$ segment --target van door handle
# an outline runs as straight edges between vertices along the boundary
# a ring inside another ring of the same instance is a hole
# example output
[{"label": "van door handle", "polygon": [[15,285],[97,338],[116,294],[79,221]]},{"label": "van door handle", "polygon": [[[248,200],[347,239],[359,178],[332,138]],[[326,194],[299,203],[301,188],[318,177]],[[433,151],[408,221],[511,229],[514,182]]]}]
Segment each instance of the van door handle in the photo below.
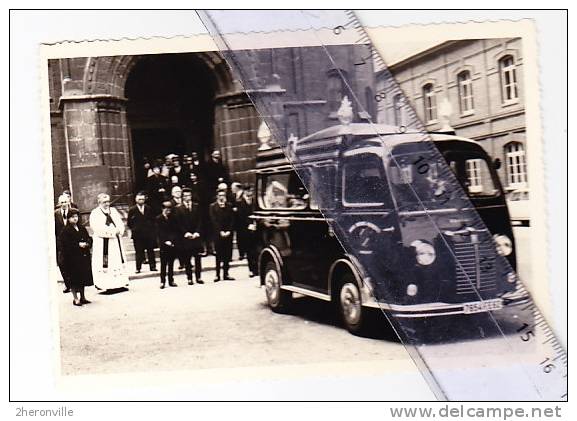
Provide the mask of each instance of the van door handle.
[{"label": "van door handle", "polygon": [[395,231],[395,227],[393,226],[389,226],[391,227],[383,228],[382,227],[381,232],[393,232]]}]

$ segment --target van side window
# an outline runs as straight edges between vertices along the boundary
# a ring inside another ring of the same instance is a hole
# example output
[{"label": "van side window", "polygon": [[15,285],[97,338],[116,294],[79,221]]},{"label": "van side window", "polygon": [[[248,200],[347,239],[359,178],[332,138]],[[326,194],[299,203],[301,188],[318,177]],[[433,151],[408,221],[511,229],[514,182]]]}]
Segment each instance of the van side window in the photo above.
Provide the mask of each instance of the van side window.
[{"label": "van side window", "polygon": [[387,181],[382,170],[381,172],[382,162],[373,156],[364,156],[359,156],[345,163],[343,167],[343,204],[346,206],[381,206],[389,202],[388,197]]},{"label": "van side window", "polygon": [[260,206],[265,209],[305,209],[308,196],[307,192],[295,172],[287,172],[285,173],[271,174],[261,177],[261,195],[259,198]]},{"label": "van side window", "polygon": [[305,177],[305,182],[311,195],[310,200],[310,208],[315,210],[322,209],[334,209],[335,187],[335,178],[336,170],[334,165],[321,165],[308,167],[306,171],[302,173]]}]

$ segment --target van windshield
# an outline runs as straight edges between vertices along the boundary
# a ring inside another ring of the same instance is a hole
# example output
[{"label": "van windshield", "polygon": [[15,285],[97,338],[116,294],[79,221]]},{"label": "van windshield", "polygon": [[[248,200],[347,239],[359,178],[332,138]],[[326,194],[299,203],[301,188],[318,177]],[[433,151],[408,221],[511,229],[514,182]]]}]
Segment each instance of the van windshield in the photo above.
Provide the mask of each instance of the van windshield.
[{"label": "van windshield", "polygon": [[[418,144],[405,144],[397,146],[392,152],[395,159],[389,160],[389,170],[391,183],[394,189],[397,202],[400,207],[411,207],[420,202],[446,207],[461,207],[459,195],[451,186],[452,180],[442,177],[442,166],[438,163],[430,149],[430,145]],[[445,151],[443,155],[464,190],[470,199],[497,197],[500,193],[495,176],[486,155],[471,149]]]}]

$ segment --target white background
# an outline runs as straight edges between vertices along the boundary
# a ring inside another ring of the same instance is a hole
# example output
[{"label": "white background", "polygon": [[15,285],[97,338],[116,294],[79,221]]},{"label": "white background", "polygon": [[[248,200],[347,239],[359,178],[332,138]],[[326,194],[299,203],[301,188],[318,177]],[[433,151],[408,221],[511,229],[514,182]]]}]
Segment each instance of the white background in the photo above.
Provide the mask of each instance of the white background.
[{"label": "white background", "polygon": [[[16,11],[11,13],[10,44],[10,176],[10,296],[5,295],[6,303],[10,299],[10,351],[11,399],[40,400],[63,399],[54,390],[50,307],[49,303],[48,266],[45,220],[48,210],[43,207],[44,185],[40,106],[38,47],[39,43],[66,40],[99,39],[186,35],[205,32],[194,11]],[[549,226],[549,258],[556,327],[560,338],[566,344],[567,296],[567,103],[567,33],[566,16],[562,11],[388,11],[377,14],[362,13],[361,17],[367,25],[400,25],[408,23],[421,23],[531,18],[535,20],[538,28],[542,118],[548,198]],[[371,387],[355,379],[329,380],[312,380],[300,383],[291,382],[227,384],[210,389],[215,399],[279,399],[296,388],[320,399],[330,399],[332,388]],[[125,405],[120,409],[107,406],[107,416],[112,416],[122,410],[126,417],[131,411],[146,412],[155,417],[169,417],[168,412],[149,412],[149,407]],[[88,412],[79,404],[69,404],[87,419],[105,416],[101,405],[96,413],[92,404]],[[133,394],[141,399],[159,399],[159,391],[148,389]],[[306,408],[310,417],[326,416],[325,407]],[[256,410],[250,418],[276,414],[272,408]],[[232,415],[242,406],[220,408]],[[369,415],[387,416],[382,409],[374,412],[369,408]],[[12,404],[7,413],[11,418],[16,413]],[[276,418],[285,419],[287,412],[278,412]],[[177,405],[172,405],[171,410],[183,410]],[[200,399],[193,393],[188,399]],[[186,391],[179,390],[179,398]],[[192,3],[183,6],[195,7]]]}]

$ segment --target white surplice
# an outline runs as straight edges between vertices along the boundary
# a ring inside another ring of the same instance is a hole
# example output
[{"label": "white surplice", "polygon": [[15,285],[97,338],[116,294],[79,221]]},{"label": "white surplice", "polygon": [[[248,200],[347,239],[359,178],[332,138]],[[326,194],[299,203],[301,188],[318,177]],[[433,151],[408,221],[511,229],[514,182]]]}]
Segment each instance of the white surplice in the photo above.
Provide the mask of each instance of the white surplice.
[{"label": "white surplice", "polygon": [[[122,249],[120,238],[124,234],[125,227],[120,215],[117,210],[113,208],[109,208],[110,216],[114,224],[106,225],[107,216],[105,211],[101,208],[97,207],[90,214],[89,222],[93,232],[92,268],[94,281],[95,286],[103,290],[115,289],[128,286],[129,281],[125,266],[126,259]],[[105,239],[108,239],[108,266],[104,268],[104,247]]]}]

